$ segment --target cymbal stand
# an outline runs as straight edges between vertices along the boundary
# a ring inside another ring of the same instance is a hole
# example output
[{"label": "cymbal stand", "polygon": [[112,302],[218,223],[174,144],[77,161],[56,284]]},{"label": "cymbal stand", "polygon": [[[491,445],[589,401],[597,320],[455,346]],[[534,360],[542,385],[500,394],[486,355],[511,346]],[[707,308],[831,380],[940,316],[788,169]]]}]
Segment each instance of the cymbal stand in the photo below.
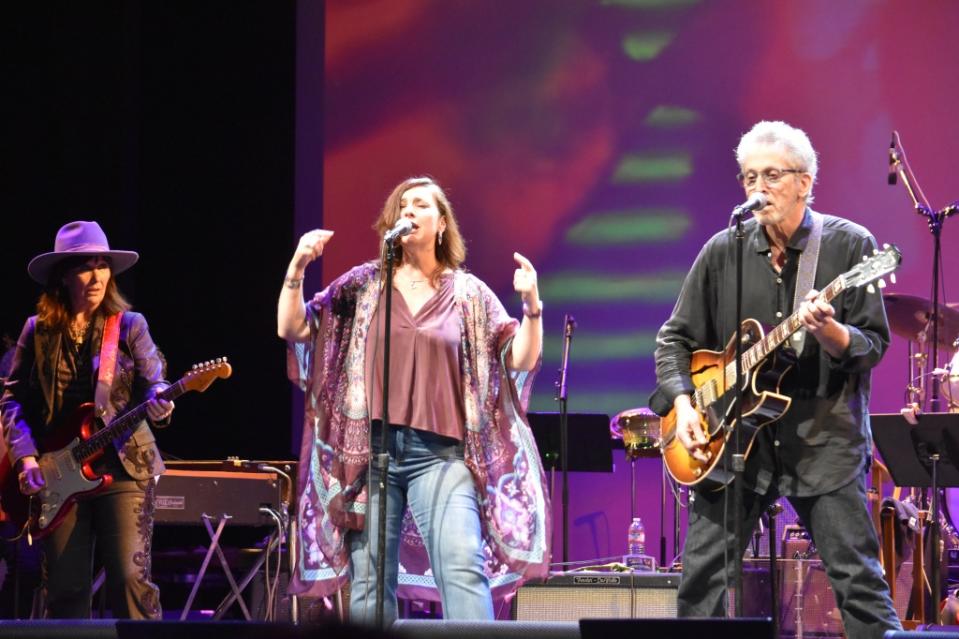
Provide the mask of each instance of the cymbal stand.
[{"label": "cymbal stand", "polygon": [[909,359],[908,370],[908,378],[906,390],[906,405],[910,407],[921,407],[926,393],[926,374],[928,357],[925,349],[926,335],[925,329],[917,335],[916,341],[908,340],[908,355]]},{"label": "cymbal stand", "polygon": [[[931,351],[931,366],[934,371],[939,367],[939,305],[941,261],[941,232],[946,219],[959,212],[959,200],[937,211],[932,209],[917,182],[906,157],[898,132],[894,131],[890,151],[890,165],[889,184],[895,185],[897,176],[901,177],[913,203],[916,213],[924,217],[933,236],[932,298],[929,322],[932,328]],[[929,396],[929,407],[932,412],[939,412],[940,408],[939,384],[932,384]],[[933,540],[938,544],[937,525],[934,521],[933,528]],[[912,183],[916,183],[915,190]]]}]

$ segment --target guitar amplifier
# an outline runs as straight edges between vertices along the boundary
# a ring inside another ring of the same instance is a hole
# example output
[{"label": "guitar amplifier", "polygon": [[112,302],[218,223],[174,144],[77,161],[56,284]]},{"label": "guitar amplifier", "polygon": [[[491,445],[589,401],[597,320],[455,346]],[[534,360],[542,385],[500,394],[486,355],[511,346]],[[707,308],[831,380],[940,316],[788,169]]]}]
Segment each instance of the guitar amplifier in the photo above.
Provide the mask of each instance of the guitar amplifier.
[{"label": "guitar amplifier", "polygon": [[677,574],[639,573],[577,572],[553,575],[544,583],[525,584],[517,592],[512,605],[512,619],[523,621],[575,621],[585,618],[674,618],[677,613],[676,607],[677,591],[681,576]]},{"label": "guitar amplifier", "polygon": [[275,525],[272,517],[259,511],[262,506],[278,512],[292,490],[285,478],[276,472],[268,471],[263,467],[290,468],[289,476],[294,472],[289,462],[244,462],[245,465],[234,465],[230,462],[167,462],[168,469],[158,480],[155,495],[155,524],[202,525],[204,513],[213,519],[213,525],[223,515],[229,515],[229,525],[254,526]]}]

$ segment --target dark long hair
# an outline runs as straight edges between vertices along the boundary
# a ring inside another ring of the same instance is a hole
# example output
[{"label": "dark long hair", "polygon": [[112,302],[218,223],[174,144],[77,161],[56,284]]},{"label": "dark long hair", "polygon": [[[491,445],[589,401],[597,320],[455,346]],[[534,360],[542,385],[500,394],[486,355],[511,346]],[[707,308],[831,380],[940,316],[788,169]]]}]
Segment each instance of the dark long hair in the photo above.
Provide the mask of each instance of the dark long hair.
[{"label": "dark long hair", "polygon": [[[446,221],[446,228],[442,236],[442,244],[434,242],[435,255],[438,263],[435,271],[429,275],[434,286],[438,285],[439,278],[446,269],[456,270],[460,268],[466,257],[466,249],[464,240],[460,232],[452,206],[443,190],[436,181],[429,177],[413,177],[405,180],[395,187],[384,203],[382,211],[373,226],[374,230],[381,236],[391,229],[400,217],[401,209],[400,204],[403,194],[412,188],[422,186],[432,186],[435,200],[440,216]],[[394,251],[394,266],[400,266],[403,261],[402,245],[397,242]],[[386,253],[385,242],[380,248],[380,263],[385,265]]]},{"label": "dark long hair", "polygon": [[[72,311],[70,307],[68,292],[63,280],[67,272],[89,260],[93,256],[77,256],[64,259],[52,267],[47,284],[37,303],[37,323],[50,330],[66,330],[69,324]],[[118,289],[112,271],[111,262],[111,276],[107,284],[103,300],[96,312],[108,317],[118,312],[130,310],[131,306]],[[109,264],[111,259],[105,257]]]}]

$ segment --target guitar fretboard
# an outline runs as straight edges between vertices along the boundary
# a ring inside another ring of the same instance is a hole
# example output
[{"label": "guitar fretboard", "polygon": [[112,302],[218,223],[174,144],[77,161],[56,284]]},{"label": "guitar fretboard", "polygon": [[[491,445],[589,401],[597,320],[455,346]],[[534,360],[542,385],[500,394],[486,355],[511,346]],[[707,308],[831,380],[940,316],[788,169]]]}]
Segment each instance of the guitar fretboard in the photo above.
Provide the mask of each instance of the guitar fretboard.
[{"label": "guitar fretboard", "polygon": [[[765,335],[762,339],[742,354],[742,372],[750,371],[781,345],[793,334],[801,328],[802,324],[799,318],[799,311],[796,311],[780,324]],[[820,292],[819,298],[829,303],[845,289],[845,277],[841,275],[835,279]],[[727,387],[734,385],[736,376],[735,359],[726,365],[725,374]]]},{"label": "guitar fretboard", "polygon": [[[72,449],[72,454],[75,460],[80,464],[105,448],[115,439],[128,437],[136,425],[146,418],[147,414],[146,408],[149,401],[140,404],[123,415],[114,419],[110,425],[98,431]],[[187,391],[183,378],[181,380],[157,393],[155,397],[170,401],[175,399]]]},{"label": "guitar fretboard", "polygon": [[[759,341],[744,352],[742,356],[742,370],[745,375],[758,365],[793,334],[802,327],[798,310],[780,324],[770,331]],[[720,389],[718,379],[712,379],[695,390],[694,395],[694,401],[697,406],[704,408],[717,400],[724,394],[726,389],[735,386],[736,377],[735,360],[733,357],[724,369],[725,386]],[[837,297],[846,287],[845,273],[835,279],[821,291],[819,297],[828,303]]]}]

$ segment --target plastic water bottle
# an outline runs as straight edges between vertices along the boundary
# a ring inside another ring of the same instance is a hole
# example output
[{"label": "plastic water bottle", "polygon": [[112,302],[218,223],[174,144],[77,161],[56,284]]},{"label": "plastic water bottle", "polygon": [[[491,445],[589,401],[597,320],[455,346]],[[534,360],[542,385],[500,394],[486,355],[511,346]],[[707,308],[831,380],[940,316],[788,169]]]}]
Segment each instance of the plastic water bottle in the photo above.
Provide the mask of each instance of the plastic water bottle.
[{"label": "plastic water bottle", "polygon": [[637,517],[632,520],[628,529],[627,542],[627,553],[623,558],[623,563],[633,571],[646,572],[655,570],[655,560],[645,554],[645,529],[641,518]]},{"label": "plastic water bottle", "polygon": [[645,530],[644,525],[640,517],[634,517],[628,528],[627,545],[627,555],[645,555]]}]

